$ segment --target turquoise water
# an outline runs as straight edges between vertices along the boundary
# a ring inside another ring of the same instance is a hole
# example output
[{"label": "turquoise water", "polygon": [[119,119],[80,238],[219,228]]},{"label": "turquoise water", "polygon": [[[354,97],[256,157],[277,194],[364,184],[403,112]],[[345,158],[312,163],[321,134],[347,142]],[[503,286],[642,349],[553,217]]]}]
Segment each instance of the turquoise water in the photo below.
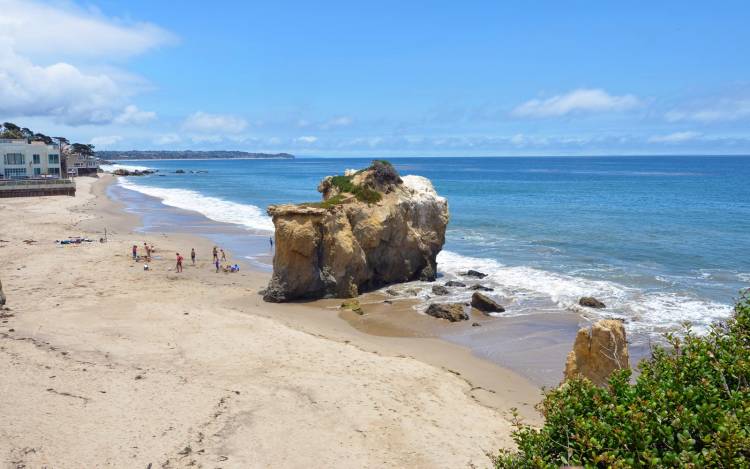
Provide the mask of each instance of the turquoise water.
[{"label": "turquoise water", "polygon": [[[492,285],[508,306],[507,315],[520,315],[535,311],[579,311],[575,304],[580,296],[593,294],[607,303],[608,309],[590,314],[625,318],[630,330],[652,332],[674,328],[687,319],[701,329],[714,320],[728,316],[738,290],[750,286],[750,157],[657,157],[549,158],[391,158],[400,173],[421,175],[430,178],[439,194],[448,199],[451,215],[445,249],[438,259],[440,272],[446,280],[471,267],[490,273],[485,283]],[[124,187],[160,198],[165,204],[199,212],[214,220],[236,224],[258,234],[273,229],[264,209],[268,204],[320,200],[315,188],[322,177],[367,165],[367,159],[302,158],[294,160],[150,161],[123,163],[158,169],[161,175],[120,179]],[[187,170],[187,174],[174,174],[177,169]]]}]

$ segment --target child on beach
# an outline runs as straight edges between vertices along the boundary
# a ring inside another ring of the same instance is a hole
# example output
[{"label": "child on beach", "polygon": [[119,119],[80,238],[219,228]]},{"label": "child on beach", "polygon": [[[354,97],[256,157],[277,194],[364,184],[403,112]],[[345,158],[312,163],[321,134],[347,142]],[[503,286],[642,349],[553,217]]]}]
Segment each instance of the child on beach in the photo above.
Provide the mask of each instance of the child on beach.
[{"label": "child on beach", "polygon": [[226,261],[226,257],[225,253],[223,249],[219,250],[221,251],[221,261]]},{"label": "child on beach", "polygon": [[183,271],[182,263],[183,259],[183,257],[178,253],[176,253],[177,261],[176,267],[176,271],[179,273]]},{"label": "child on beach", "polygon": [[137,245],[134,244],[132,247],[132,254],[133,260],[137,260]]},{"label": "child on beach", "polygon": [[274,245],[273,238],[274,237],[269,237],[269,240],[271,249],[273,249],[273,243]]},{"label": "child on beach", "polygon": [[218,257],[216,257],[214,263],[215,265],[216,273],[219,273],[220,267],[220,263]]},{"label": "child on beach", "polygon": [[192,265],[195,265],[196,253],[194,248],[192,248],[191,251],[191,259]]},{"label": "child on beach", "polygon": [[214,262],[217,262],[218,260],[218,250],[216,246],[214,246],[213,249],[213,258]]}]

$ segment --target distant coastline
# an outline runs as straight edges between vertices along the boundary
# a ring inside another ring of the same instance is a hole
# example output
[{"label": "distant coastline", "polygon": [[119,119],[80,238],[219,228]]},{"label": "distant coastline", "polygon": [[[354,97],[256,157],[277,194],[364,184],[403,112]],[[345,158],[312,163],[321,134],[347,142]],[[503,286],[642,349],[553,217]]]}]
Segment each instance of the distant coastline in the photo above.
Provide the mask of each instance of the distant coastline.
[{"label": "distant coastline", "polygon": [[107,160],[171,160],[216,159],[295,159],[294,155],[286,153],[255,153],[240,151],[196,151],[192,150],[176,151],[159,151],[137,150],[131,150],[129,151],[97,151],[97,156],[102,159]]}]

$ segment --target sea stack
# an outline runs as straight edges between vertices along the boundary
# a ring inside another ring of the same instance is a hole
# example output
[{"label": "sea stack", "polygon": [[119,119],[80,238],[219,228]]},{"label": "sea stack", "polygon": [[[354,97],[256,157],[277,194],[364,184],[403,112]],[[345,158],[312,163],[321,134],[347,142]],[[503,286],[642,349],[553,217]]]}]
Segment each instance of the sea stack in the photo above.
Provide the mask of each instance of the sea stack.
[{"label": "sea stack", "polygon": [[594,323],[591,329],[584,327],[578,331],[573,347],[567,358],[564,374],[564,381],[577,377],[586,377],[598,386],[606,386],[609,376],[613,371],[629,367],[629,354],[624,325],[621,320],[607,319]]},{"label": "sea stack", "polygon": [[443,246],[449,217],[447,201],[438,195],[428,179],[418,176],[400,176],[389,162],[375,160],[370,167],[359,171],[348,170],[344,176],[327,176],[317,188],[322,195],[322,202],[294,205],[272,205],[267,209],[274,222],[276,250],[273,263],[273,275],[264,295],[265,301],[276,302],[327,297],[348,298],[390,284],[415,280],[435,280],[437,271],[436,257]]}]

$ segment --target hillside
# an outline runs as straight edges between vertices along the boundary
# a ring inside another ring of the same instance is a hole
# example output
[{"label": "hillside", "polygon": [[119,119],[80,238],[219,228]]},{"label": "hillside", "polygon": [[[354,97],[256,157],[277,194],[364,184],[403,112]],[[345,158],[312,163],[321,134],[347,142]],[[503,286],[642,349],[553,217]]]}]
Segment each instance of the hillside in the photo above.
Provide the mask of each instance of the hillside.
[{"label": "hillside", "polygon": [[162,159],[264,159],[268,158],[287,159],[294,159],[293,155],[286,153],[269,154],[265,153],[253,153],[241,151],[195,151],[191,150],[177,151],[130,150],[131,151],[97,151],[97,156],[105,160],[119,160]]}]

